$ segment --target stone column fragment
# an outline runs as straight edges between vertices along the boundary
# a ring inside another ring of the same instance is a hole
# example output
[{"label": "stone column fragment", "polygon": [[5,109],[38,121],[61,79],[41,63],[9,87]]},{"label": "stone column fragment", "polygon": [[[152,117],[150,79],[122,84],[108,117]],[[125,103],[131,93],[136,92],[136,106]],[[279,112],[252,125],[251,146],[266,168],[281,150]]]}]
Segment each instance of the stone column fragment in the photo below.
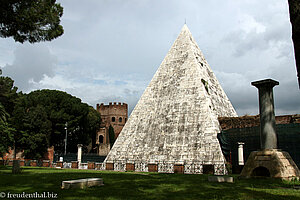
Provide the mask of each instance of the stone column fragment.
[{"label": "stone column fragment", "polygon": [[81,160],[82,156],[82,147],[83,145],[82,144],[78,144],[77,146],[78,148],[78,152],[77,156],[78,166],[80,166],[81,162],[82,158]]},{"label": "stone column fragment", "polygon": [[275,116],[274,109],[273,88],[275,86],[280,84],[276,81],[271,79],[266,79],[264,80],[257,81],[250,83],[254,86],[258,88],[259,96],[259,102],[260,124],[260,136],[261,148],[262,150],[267,149],[276,149],[277,147],[277,138],[275,128]]},{"label": "stone column fragment", "polygon": [[244,161],[243,148],[244,143],[242,142],[238,142],[238,164],[240,165],[244,165]]}]

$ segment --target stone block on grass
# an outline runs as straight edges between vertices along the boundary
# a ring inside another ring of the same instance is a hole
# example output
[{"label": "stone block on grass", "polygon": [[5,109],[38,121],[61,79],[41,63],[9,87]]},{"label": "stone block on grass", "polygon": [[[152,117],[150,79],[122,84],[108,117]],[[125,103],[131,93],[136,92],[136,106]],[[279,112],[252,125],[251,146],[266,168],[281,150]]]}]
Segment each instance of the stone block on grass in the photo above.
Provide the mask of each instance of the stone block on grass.
[{"label": "stone block on grass", "polygon": [[88,179],[84,179],[72,180],[64,181],[63,180],[61,189],[68,189],[77,188],[82,189],[90,187],[99,186],[105,185],[103,183],[103,179],[101,178],[86,178]]},{"label": "stone block on grass", "polygon": [[223,176],[208,176],[208,181],[211,182],[226,182],[233,183],[234,181],[233,177]]}]

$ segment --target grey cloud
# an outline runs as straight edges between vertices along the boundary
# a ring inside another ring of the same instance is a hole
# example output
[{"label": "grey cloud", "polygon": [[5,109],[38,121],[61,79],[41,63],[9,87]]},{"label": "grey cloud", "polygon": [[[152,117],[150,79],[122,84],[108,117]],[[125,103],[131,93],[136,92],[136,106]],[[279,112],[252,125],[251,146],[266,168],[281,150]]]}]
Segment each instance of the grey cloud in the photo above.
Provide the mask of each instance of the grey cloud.
[{"label": "grey cloud", "polygon": [[54,77],[54,71],[56,64],[56,57],[52,55],[47,47],[43,45],[33,45],[25,44],[23,45],[19,45],[14,52],[15,58],[12,64],[7,64],[3,69],[3,75],[12,77],[15,81],[15,85],[21,90],[25,92],[33,86],[33,82],[39,83],[43,79],[45,75],[50,77]]}]

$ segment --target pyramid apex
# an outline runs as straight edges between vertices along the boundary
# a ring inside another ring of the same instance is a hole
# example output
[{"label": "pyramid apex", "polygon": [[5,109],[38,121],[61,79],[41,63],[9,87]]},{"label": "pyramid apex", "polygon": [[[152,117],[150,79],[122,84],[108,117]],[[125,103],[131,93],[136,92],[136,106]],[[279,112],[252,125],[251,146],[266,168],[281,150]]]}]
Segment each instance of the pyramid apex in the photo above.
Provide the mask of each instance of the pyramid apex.
[{"label": "pyramid apex", "polygon": [[184,24],[181,30],[181,32],[186,31],[190,32],[189,28],[188,28],[187,24]]}]

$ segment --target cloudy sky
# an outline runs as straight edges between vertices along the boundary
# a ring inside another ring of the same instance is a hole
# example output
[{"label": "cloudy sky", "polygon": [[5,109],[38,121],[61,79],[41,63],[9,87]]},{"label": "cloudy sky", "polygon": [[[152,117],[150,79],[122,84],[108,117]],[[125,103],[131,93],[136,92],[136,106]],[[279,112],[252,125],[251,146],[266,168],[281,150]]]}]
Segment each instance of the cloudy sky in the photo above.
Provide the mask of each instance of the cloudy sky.
[{"label": "cloudy sky", "polygon": [[97,103],[120,102],[128,102],[130,112],[135,105],[184,25],[186,20],[188,26],[204,55],[239,115],[252,114],[258,114],[258,100],[257,89],[251,85],[251,81],[269,78],[279,81],[281,85],[274,87],[276,115],[300,113],[300,92],[297,86],[296,71],[288,10],[287,0],[147,0],[58,0],[64,8],[64,14],[61,21],[65,31],[64,36],[52,41],[35,44],[23,43],[17,43],[12,39],[0,38],[0,66],[3,71],[3,75],[11,76],[15,81],[15,85],[22,91],[27,93],[37,89],[55,89],[67,92],[80,98],[85,102],[94,107]]}]

